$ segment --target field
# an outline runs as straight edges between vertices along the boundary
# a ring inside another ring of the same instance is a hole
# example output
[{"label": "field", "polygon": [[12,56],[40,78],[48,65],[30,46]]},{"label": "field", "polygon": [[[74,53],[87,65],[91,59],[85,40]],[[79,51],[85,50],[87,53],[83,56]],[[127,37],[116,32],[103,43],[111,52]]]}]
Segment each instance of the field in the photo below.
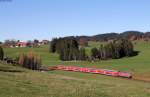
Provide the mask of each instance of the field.
[{"label": "field", "polygon": [[[93,62],[77,61],[70,61],[64,62],[60,61],[57,54],[48,53],[48,50],[49,46],[47,45],[43,46],[39,48],[5,48],[5,53],[9,56],[14,57],[18,55],[22,52],[26,52],[30,50],[34,50],[40,54],[43,60],[43,64],[46,65],[52,66],[60,64],[67,65],[75,65],[85,67],[89,67],[102,68],[111,69],[129,72],[133,74],[133,80],[130,80],[126,79],[100,75],[90,74],[74,72],[56,71],[44,72],[39,72],[27,70],[20,67],[12,66],[10,66],[6,64],[0,63],[0,88],[1,94],[0,92],[0,97],[150,97],[150,59],[149,61],[150,55],[150,42],[138,41],[136,41],[136,44],[134,41],[135,49],[136,51],[140,51],[138,55],[133,57],[111,60]],[[91,47],[96,47],[101,43],[96,43],[90,42],[88,48],[87,46],[86,50],[89,55]],[[16,72],[12,72],[2,71],[9,68],[17,71]]]}]

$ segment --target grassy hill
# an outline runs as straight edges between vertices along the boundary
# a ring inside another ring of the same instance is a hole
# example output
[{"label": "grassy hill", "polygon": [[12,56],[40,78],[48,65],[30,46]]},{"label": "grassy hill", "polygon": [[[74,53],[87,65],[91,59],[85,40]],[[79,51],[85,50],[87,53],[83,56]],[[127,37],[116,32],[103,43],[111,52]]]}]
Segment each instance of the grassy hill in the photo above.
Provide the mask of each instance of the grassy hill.
[{"label": "grassy hill", "polygon": [[[60,61],[57,54],[48,53],[48,48],[50,47],[46,45],[42,47],[38,48],[6,48],[5,51],[6,54],[13,57],[18,55],[21,52],[26,52],[30,50],[34,50],[41,54],[43,60],[43,64],[52,66],[53,65],[63,64],[66,65],[75,65],[85,67],[90,67],[101,68],[112,69],[131,72],[133,75],[134,80],[131,80],[100,75],[75,72],[57,71],[43,72],[39,72],[27,70],[20,67],[12,66],[7,65],[9,64],[4,64],[0,63],[0,88],[1,94],[0,92],[0,97],[150,97],[150,59],[149,61],[150,55],[150,42],[138,41],[135,45],[135,50],[139,51],[140,52],[138,56],[127,58],[103,61],[93,62],[70,61],[64,62]],[[96,43],[90,42],[90,46],[86,48],[87,52],[88,54],[90,50],[93,46],[98,47],[100,43]],[[8,71],[7,69],[12,69],[13,72]]]},{"label": "grassy hill", "polygon": [[[150,42],[140,41],[135,41],[134,44],[136,52],[137,51],[139,51],[139,55],[133,57],[127,58],[117,59],[102,61],[94,62],[76,61],[78,62],[72,61],[68,61],[64,62],[59,60],[59,55],[57,54],[49,53],[49,46],[47,45],[43,46],[39,48],[6,48],[5,51],[6,55],[10,56],[12,57],[17,56],[22,52],[26,52],[30,50],[33,50],[37,52],[41,55],[43,62],[44,65],[49,65],[51,66],[60,64],[67,65],[74,65],[86,67],[104,68],[109,69],[113,69],[122,71],[126,71],[132,73],[135,80],[136,79],[148,81],[150,81],[150,50]],[[86,48],[87,53],[89,54],[92,47],[97,47],[102,43],[96,42],[89,42],[89,46],[87,47]],[[136,42],[136,45],[135,43]]]},{"label": "grassy hill", "polygon": [[[0,97],[149,97],[150,95],[150,84],[145,82],[118,78],[89,74],[70,72],[71,73],[65,72],[59,71],[56,73],[52,71],[48,73],[46,72],[39,72],[27,70],[19,67],[14,66],[10,66],[7,64],[0,64],[0,93]],[[18,72],[10,72],[10,70],[15,71],[15,70]],[[9,67],[9,73],[7,70]],[[68,73],[68,75],[64,75],[67,74]]]}]

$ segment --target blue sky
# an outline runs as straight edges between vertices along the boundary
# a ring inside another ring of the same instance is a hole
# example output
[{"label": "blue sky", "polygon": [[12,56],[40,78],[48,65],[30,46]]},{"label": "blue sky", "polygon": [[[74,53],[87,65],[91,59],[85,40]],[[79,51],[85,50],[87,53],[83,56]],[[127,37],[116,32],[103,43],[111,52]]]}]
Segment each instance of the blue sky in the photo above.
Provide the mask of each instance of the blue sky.
[{"label": "blue sky", "polygon": [[5,1],[0,1],[0,41],[2,41],[6,39],[18,39],[22,40],[43,39],[50,39],[53,37],[60,37],[74,35],[93,35],[103,33],[116,32],[118,33],[129,30],[136,30],[143,31],[145,32],[150,30],[150,0],[12,0],[11,2]]}]

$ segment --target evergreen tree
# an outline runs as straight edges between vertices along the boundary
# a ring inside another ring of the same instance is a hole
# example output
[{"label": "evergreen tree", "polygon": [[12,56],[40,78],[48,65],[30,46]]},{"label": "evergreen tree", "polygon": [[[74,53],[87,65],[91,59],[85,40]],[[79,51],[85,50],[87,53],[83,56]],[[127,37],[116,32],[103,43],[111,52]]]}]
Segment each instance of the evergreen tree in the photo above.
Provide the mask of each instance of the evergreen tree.
[{"label": "evergreen tree", "polygon": [[64,59],[64,51],[62,49],[59,56],[60,60],[66,61]]},{"label": "evergreen tree", "polygon": [[98,59],[98,56],[99,52],[97,48],[93,48],[92,47],[91,52],[92,57],[96,59],[97,57]]},{"label": "evergreen tree", "polygon": [[79,60],[86,60],[86,56],[85,49],[83,48],[81,48],[79,52],[79,58],[78,56]]},{"label": "evergreen tree", "polygon": [[52,39],[52,41],[50,43],[50,51],[49,49],[50,52],[55,53],[56,49],[57,38],[56,38]]},{"label": "evergreen tree", "polygon": [[0,45],[0,60],[3,60],[4,56],[4,52],[2,47]]}]

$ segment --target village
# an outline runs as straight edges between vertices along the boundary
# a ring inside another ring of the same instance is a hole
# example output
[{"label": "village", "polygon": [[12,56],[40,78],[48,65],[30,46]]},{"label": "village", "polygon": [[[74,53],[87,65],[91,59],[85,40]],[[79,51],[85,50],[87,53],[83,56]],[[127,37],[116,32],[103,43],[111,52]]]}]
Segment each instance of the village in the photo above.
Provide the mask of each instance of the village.
[{"label": "village", "polygon": [[49,43],[49,40],[42,40],[40,41],[36,39],[32,41],[31,40],[27,41],[23,41],[17,40],[18,41],[14,40],[5,40],[5,42],[3,44],[4,47],[16,48],[19,47],[40,47],[41,45],[45,45]]}]

